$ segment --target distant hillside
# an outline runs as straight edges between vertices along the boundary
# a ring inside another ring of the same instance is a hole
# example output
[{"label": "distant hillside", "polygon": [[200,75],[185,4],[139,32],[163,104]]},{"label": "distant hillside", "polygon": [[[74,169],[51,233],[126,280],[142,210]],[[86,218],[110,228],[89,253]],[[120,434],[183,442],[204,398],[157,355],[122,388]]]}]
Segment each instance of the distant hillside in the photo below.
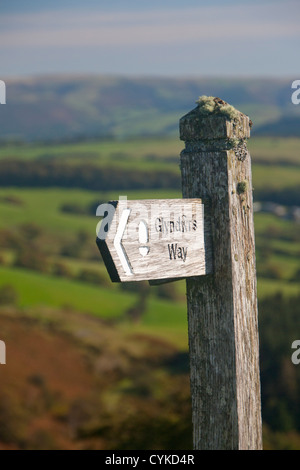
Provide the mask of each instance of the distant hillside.
[{"label": "distant hillside", "polygon": [[300,116],[284,116],[279,119],[273,122],[266,123],[258,128],[256,135],[261,135],[278,136],[278,135],[286,137],[300,137]]},{"label": "distant hillside", "polygon": [[[41,140],[52,140],[100,137],[105,136],[122,137],[146,135],[178,135],[178,119],[195,106],[195,101],[201,94],[219,96],[250,116],[254,123],[253,133],[273,121],[285,119],[296,115],[300,118],[300,108],[291,103],[291,80],[243,79],[184,79],[150,78],[126,78],[102,76],[84,77],[62,76],[43,77],[14,80],[6,80],[7,90],[6,105],[0,105],[0,139]],[[281,123],[276,129],[276,135],[281,135]]]}]

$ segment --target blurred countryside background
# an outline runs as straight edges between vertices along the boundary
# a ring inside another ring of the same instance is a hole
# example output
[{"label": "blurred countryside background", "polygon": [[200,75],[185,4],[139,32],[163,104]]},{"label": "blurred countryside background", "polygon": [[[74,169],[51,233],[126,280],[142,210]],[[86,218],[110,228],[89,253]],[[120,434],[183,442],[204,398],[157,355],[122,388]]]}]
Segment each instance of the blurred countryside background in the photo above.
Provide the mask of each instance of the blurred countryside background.
[{"label": "blurred countryside background", "polygon": [[185,144],[179,140],[178,123],[180,118],[192,109],[200,95],[218,96],[249,116],[253,122],[252,135],[247,145],[251,153],[254,192],[262,400],[264,449],[300,449],[300,366],[292,363],[292,342],[300,338],[300,106],[292,103],[292,82],[300,78],[297,60],[300,42],[298,1],[203,1],[153,0],[150,4],[138,1],[57,1],[13,0],[0,5],[0,79],[6,83],[6,104],[0,105],[0,339],[6,343],[7,365],[0,365],[0,449],[192,449],[192,438],[185,282],[180,281],[151,288],[147,282],[115,284],[111,283],[96,245],[96,208],[100,203],[126,195],[128,199],[181,198],[179,155]]}]

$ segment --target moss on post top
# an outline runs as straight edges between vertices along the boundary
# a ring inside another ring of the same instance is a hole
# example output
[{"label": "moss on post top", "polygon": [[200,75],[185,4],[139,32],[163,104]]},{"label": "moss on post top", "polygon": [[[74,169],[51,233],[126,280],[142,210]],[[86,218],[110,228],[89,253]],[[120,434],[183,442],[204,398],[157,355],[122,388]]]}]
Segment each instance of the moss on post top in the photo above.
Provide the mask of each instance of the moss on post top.
[{"label": "moss on post top", "polygon": [[180,119],[180,139],[184,141],[192,141],[222,139],[232,139],[243,140],[250,137],[250,128],[252,124],[249,117],[239,111],[229,104],[217,97],[208,96],[202,95],[196,102],[198,106]]},{"label": "moss on post top", "polygon": [[198,104],[197,111],[199,115],[206,116],[213,115],[218,116],[222,116],[228,118],[229,120],[238,119],[241,113],[232,106],[227,103],[219,98],[215,97],[202,95],[196,102]]}]

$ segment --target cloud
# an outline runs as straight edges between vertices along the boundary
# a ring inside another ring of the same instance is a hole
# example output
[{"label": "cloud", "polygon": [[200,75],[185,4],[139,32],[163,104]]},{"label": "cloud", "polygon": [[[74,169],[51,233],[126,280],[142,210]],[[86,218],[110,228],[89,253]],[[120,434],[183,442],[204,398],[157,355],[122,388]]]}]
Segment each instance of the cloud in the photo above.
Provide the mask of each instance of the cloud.
[{"label": "cloud", "polygon": [[235,38],[239,41],[282,39],[300,38],[298,17],[289,5],[293,6],[295,2],[285,2],[284,4],[238,5],[215,7],[183,8],[181,9],[126,12],[104,12],[56,11],[26,14],[2,15],[0,22],[0,49],[24,47],[32,48],[63,47],[121,47],[157,45],[165,45],[193,43],[198,41],[207,42],[214,40],[226,41]]},{"label": "cloud", "polygon": [[[86,8],[86,4],[78,0],[77,7],[66,9],[66,2],[51,2],[51,9],[39,11],[6,13],[0,15],[0,39],[1,73],[7,76],[49,73],[89,73],[160,75],[190,74],[223,75],[292,75],[298,72],[296,57],[300,42],[300,33],[298,22],[299,0],[289,0],[282,2],[275,0],[254,0],[250,2],[212,0],[208,2],[187,0],[182,7],[174,0],[176,7],[169,7],[170,1],[151,3],[141,3],[137,0],[106,2],[106,10],[102,8],[103,2],[96,3],[93,10]],[[130,11],[124,10],[125,6],[131,7]],[[191,8],[191,2],[198,5]]]}]

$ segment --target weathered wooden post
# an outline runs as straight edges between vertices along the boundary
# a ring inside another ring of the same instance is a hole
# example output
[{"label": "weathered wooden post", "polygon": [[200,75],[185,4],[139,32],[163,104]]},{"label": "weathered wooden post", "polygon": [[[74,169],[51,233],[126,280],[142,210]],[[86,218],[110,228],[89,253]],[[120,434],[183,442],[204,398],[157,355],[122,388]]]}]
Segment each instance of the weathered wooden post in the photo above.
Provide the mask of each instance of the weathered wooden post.
[{"label": "weathered wooden post", "polygon": [[187,278],[187,291],[192,407],[193,413],[194,449],[262,449],[258,330],[257,319],[257,301],[251,167],[250,156],[245,142],[250,135],[251,122],[248,117],[218,98],[200,97],[197,107],[180,119],[180,138],[186,143],[181,155],[182,189],[184,198],[201,198],[208,201],[210,206],[213,259],[213,274],[199,277]]}]

